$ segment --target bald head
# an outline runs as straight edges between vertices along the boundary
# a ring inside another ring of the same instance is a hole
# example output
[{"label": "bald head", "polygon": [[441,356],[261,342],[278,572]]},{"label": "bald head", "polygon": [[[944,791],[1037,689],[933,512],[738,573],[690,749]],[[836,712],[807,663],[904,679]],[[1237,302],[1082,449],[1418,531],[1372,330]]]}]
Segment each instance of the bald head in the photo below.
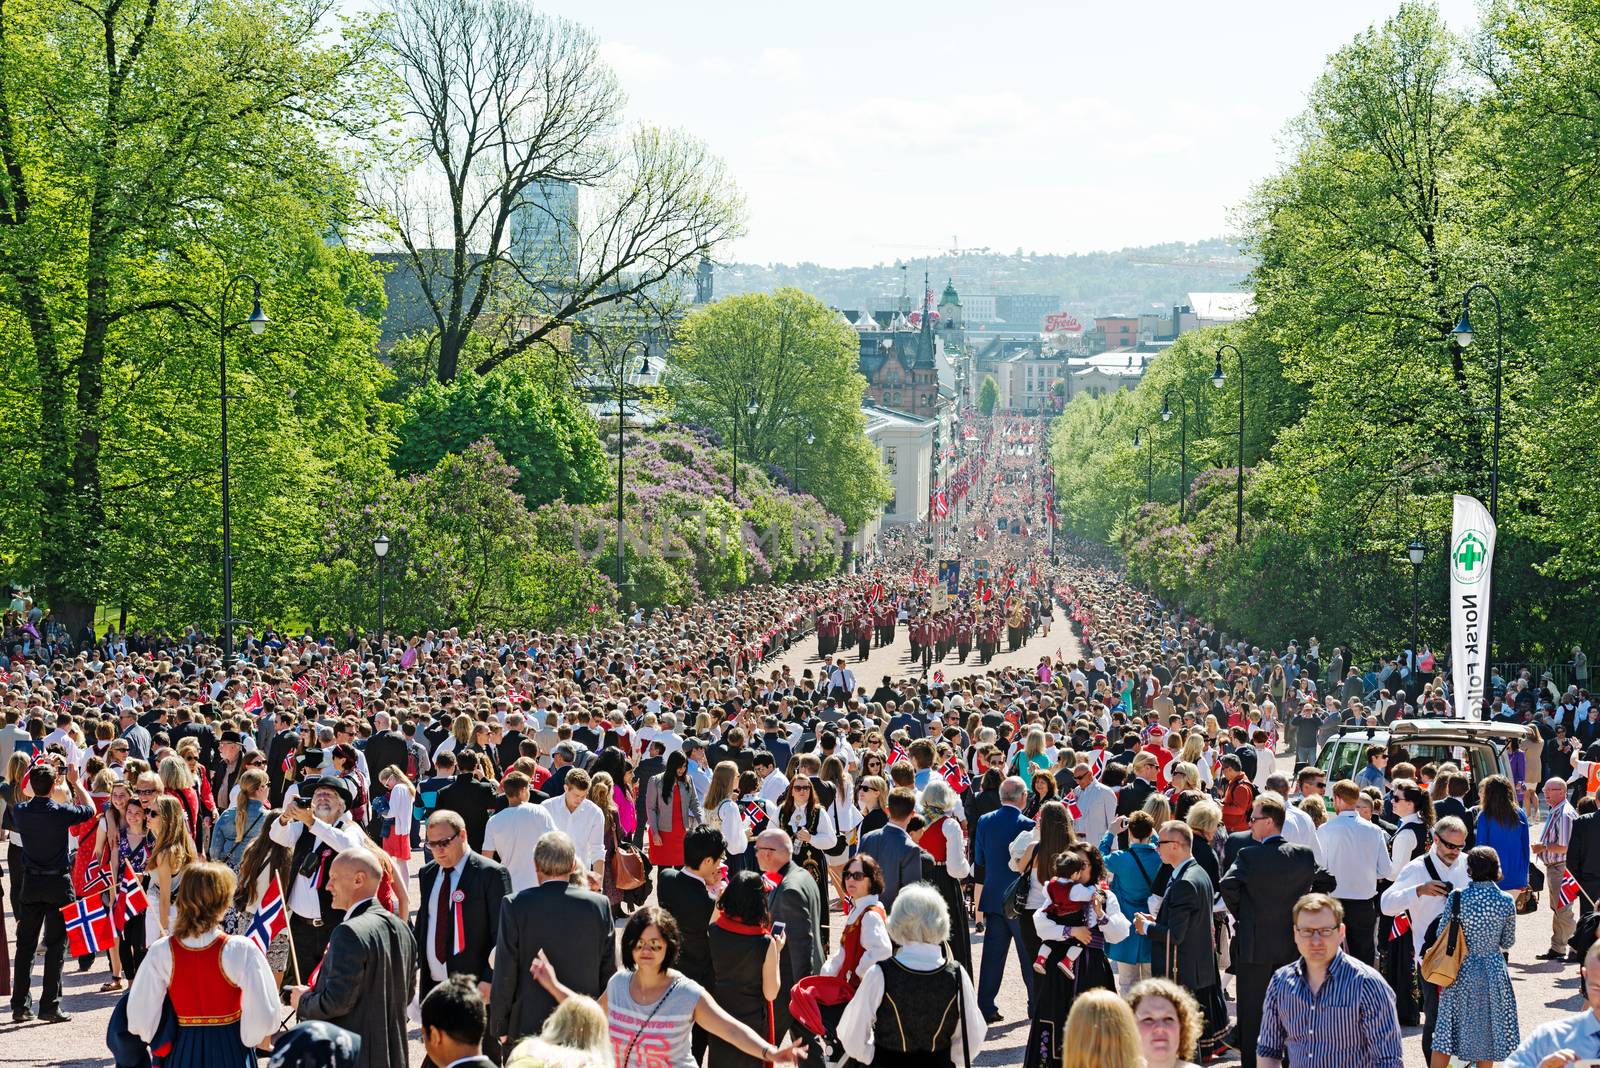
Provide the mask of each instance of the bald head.
[{"label": "bald head", "polygon": [[1552,777],[1545,782],[1542,789],[1546,802],[1552,806],[1558,806],[1566,799],[1567,791],[1566,781],[1558,777]]},{"label": "bald head", "polygon": [[356,847],[342,851],[336,856],[329,870],[328,880],[334,907],[342,911],[374,896],[377,892],[383,871],[381,863],[373,853],[364,848]]},{"label": "bald head", "polygon": [[775,872],[788,864],[792,856],[792,842],[789,835],[783,830],[773,829],[762,832],[756,840],[757,859],[759,865],[764,872]]}]

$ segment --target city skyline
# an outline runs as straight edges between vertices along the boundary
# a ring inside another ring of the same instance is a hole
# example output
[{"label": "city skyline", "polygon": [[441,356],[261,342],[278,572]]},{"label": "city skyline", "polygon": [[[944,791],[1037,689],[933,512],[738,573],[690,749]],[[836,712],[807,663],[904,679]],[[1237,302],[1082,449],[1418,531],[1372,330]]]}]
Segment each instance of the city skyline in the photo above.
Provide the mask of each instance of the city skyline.
[{"label": "city skyline", "polygon": [[[1008,4],[977,19],[972,7],[943,2],[863,7],[824,1],[800,23],[781,9],[730,9],[710,3],[654,7],[631,0],[600,6],[553,0],[542,7],[592,28],[628,96],[628,119],[682,128],[724,158],[748,203],[748,232],[718,256],[725,261],[863,266],[960,247],[1067,254],[1235,235],[1234,211],[1277,164],[1280,141],[1330,55],[1362,30],[1395,14],[1395,0],[1364,0],[1294,11],[1257,0],[1233,0],[1196,11],[1165,0],[1144,6],[1137,21],[1120,8],[1077,10],[1040,3]],[[1465,34],[1477,24],[1471,0],[1447,0],[1438,6],[1452,29]]]}]

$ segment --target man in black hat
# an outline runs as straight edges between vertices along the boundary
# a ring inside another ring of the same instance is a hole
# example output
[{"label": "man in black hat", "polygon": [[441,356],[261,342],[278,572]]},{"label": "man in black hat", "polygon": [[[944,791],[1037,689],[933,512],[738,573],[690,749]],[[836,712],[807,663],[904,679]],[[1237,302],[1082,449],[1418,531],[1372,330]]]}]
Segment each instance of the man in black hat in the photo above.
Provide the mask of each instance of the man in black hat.
[{"label": "man in black hat", "polygon": [[363,836],[347,811],[353,800],[348,783],[338,777],[327,776],[302,783],[288,794],[283,812],[270,824],[269,833],[274,842],[292,849],[292,880],[286,890],[291,940],[300,981],[304,982],[324,954],[332,928],[340,922],[343,914],[334,908],[328,876],[330,866],[339,852],[361,846]]},{"label": "man in black hat", "polygon": [[222,733],[218,748],[220,761],[210,775],[212,795],[219,809],[231,805],[231,792],[244,768],[242,756],[242,736],[238,730],[226,729]]}]

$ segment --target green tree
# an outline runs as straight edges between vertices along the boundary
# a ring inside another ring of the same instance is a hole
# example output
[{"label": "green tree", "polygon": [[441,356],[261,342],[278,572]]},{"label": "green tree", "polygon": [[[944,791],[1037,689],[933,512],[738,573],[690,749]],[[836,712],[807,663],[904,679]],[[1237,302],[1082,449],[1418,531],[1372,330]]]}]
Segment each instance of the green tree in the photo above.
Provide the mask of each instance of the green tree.
[{"label": "green tree", "polygon": [[992,415],[999,402],[999,392],[997,383],[993,376],[986,376],[979,390],[978,405],[980,413],[986,417]]},{"label": "green tree", "polygon": [[406,398],[393,465],[400,474],[420,473],[433,467],[445,454],[461,452],[477,441],[488,439],[519,473],[516,488],[531,508],[560,498],[580,503],[600,499],[608,485],[608,464],[592,417],[564,379],[554,375],[536,376],[519,365],[505,365],[482,377],[468,370],[448,384],[428,381]]},{"label": "green tree", "polygon": [[[113,469],[131,451],[163,448],[163,434],[191,405],[165,388],[181,382],[202,398],[215,372],[184,363],[214,349],[221,282],[241,267],[257,275],[280,310],[324,298],[292,273],[305,262],[303,237],[326,233],[349,214],[351,183],[334,139],[363,132],[385,81],[371,63],[372,47],[360,21],[330,35],[319,0],[235,4],[105,0],[9,0],[0,10],[0,318],[7,341],[3,378],[19,392],[24,445],[11,456],[21,471],[23,546],[6,552],[42,581],[45,600],[72,629],[88,619],[97,600],[115,592],[107,566],[114,528],[153,534],[162,527],[160,514],[117,517],[118,498],[151,485],[137,479],[192,480],[211,466],[210,448],[184,456],[164,454],[126,482]],[[353,313],[341,313],[285,358],[315,357],[353,340]],[[344,416],[371,394],[332,368],[326,385],[354,387],[334,408]],[[348,262],[321,283],[348,281],[361,272]],[[186,567],[203,569],[205,556],[179,540],[191,555]],[[118,439],[115,424],[126,417],[136,436]],[[316,449],[295,442],[303,459]]]},{"label": "green tree", "polygon": [[783,289],[771,294],[748,294],[720,300],[688,316],[680,327],[664,383],[680,419],[716,430],[728,440],[736,433],[740,462],[786,468],[795,484],[818,499],[851,530],[857,530],[889,500],[892,492],[882,463],[865,433],[865,416],[860,407],[867,383],[859,371],[858,336],[825,305],[797,289]]}]

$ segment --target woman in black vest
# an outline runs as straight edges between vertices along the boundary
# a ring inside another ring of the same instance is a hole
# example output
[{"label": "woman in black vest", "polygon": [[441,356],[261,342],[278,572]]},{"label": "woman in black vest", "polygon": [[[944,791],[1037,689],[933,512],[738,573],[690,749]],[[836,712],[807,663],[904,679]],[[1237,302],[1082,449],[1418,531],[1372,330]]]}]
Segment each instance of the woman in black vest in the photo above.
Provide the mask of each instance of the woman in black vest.
[{"label": "woman in black vest", "polygon": [[[752,1029],[769,1043],[775,1042],[773,1004],[780,991],[779,957],[785,938],[771,936],[767,885],[758,872],[742,871],[734,873],[718,902],[719,909],[707,934],[715,978],[710,990],[717,1003],[730,1015]],[[761,1062],[717,1037],[710,1036],[708,1068],[761,1068]]]},{"label": "woman in black vest", "polygon": [[[1411,780],[1396,780],[1391,786],[1391,803],[1399,825],[1391,841],[1392,879],[1410,862],[1426,853],[1431,846],[1431,829],[1435,816],[1429,792]],[[1381,915],[1378,929],[1381,973],[1395,994],[1398,1017],[1402,1026],[1417,1026],[1421,1021],[1421,997],[1416,978],[1411,936],[1396,937],[1393,930],[1395,918]],[[1390,880],[1380,881],[1379,893],[1389,885]]]},{"label": "woman in black vest", "polygon": [[847,1054],[860,1064],[883,1068],[906,1066],[959,1066],[975,1060],[985,1038],[985,1026],[970,975],[951,959],[946,949],[950,921],[947,906],[937,890],[921,882],[900,889],[888,920],[889,936],[900,949],[892,959],[869,967],[839,1026],[839,1038]]}]

